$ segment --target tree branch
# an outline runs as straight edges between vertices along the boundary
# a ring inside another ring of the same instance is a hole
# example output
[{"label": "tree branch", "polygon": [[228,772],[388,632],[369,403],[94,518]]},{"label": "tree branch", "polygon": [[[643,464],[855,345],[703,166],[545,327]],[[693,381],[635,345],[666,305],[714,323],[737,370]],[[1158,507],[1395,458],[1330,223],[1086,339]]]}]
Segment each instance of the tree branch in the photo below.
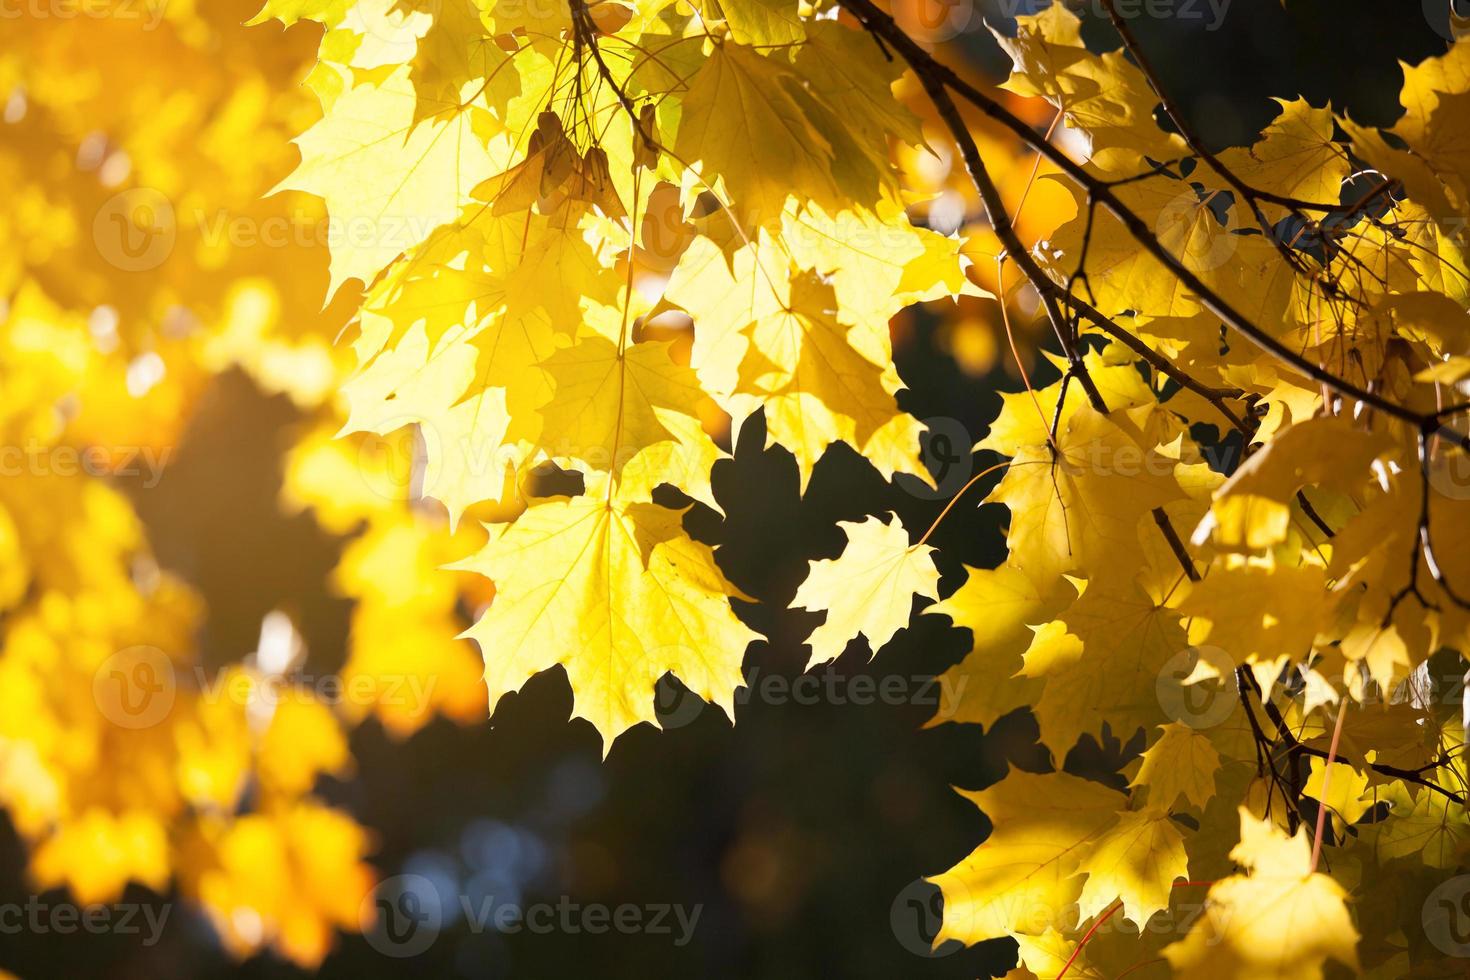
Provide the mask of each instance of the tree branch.
[{"label": "tree branch", "polygon": [[[1275,705],[1267,699],[1251,674],[1243,668],[1244,676],[1287,748],[1287,753],[1298,753],[1325,759],[1329,756],[1327,752],[1304,744],[1298,740]],[[1465,798],[1444,787],[1423,778],[1420,771],[1409,770],[1378,763],[1365,762],[1365,767],[1385,776],[1398,779],[1430,789],[1443,795],[1462,806],[1466,803]]]},{"label": "tree branch", "polygon": [[[960,144],[973,177],[980,174],[977,186],[994,223],[995,213],[990,201],[999,204],[999,197],[981,163],[972,138],[948,94],[950,90],[1027,143],[1088,192],[1093,201],[1114,216],[1145,251],[1162,264],[1214,314],[1261,349],[1308,378],[1419,429],[1438,421],[1431,415],[1422,415],[1376,392],[1364,389],[1304,358],[1242,314],[1165,248],[1143,221],[1117,197],[1112,188],[1036,133],[1030,126],[924,50],[897,23],[870,0],[839,0],[839,4],[907,61]],[[1033,262],[1024,263],[1016,253],[1020,244],[1008,222],[994,228],[1033,284],[1033,272],[1043,275]],[[1437,434],[1470,452],[1470,437],[1444,427]],[[1042,294],[1050,313],[1055,304]]]}]

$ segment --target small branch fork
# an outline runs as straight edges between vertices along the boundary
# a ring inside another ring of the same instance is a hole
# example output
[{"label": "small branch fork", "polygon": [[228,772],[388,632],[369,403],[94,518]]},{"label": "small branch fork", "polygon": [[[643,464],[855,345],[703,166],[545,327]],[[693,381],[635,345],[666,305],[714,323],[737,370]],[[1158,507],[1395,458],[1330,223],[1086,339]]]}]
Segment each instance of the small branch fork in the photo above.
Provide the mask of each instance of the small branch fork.
[{"label": "small branch fork", "polygon": [[[957,144],[990,223],[1004,249],[1040,297],[1069,365],[1068,372],[1082,387],[1093,407],[1106,412],[1102,398],[1083,361],[1072,330],[1077,318],[1084,318],[1181,386],[1205,399],[1234,428],[1250,436],[1254,428],[1227,404],[1236,393],[1212,389],[1194,379],[1127,330],[1046,274],[1019,238],[1005,205],[956,103],[956,95],[1033,148],[1086,191],[1089,213],[1098,206],[1108,211],[1150,256],[1159,262],[1228,327],[1298,373],[1338,393],[1410,426],[1420,434],[1422,473],[1427,482],[1427,442],[1436,437],[1470,453],[1470,437],[1447,426],[1445,412],[1421,413],[1400,404],[1371,386],[1364,388],[1303,357],[1246,317],[1169,251],[1141,218],[1118,199],[1113,184],[1090,173],[1025,122],[928,53],[871,0],[837,0],[885,50],[896,52],[915,74]],[[1159,85],[1137,40],[1109,2],[1109,11],[1127,47],[1147,77],[1191,150],[1222,176],[1264,224],[1260,201],[1286,206],[1307,222],[1301,212],[1355,211],[1362,203],[1349,207],[1293,199],[1248,186],[1201,143]],[[1461,595],[1445,583],[1430,540],[1426,501],[1415,558],[1416,568],[1419,554],[1449,600],[1470,610],[1470,596]],[[1297,495],[1305,513],[1326,536],[1333,533],[1302,494]],[[1386,180],[1369,194],[1375,198],[1390,185]]]},{"label": "small branch fork", "polygon": [[839,0],[840,4],[868,30],[904,58],[930,96],[959,145],[998,237],[1036,290],[1055,299],[1060,289],[1032,262],[1023,261],[1019,254],[1024,252],[976,146],[951,97],[951,91],[1024,141],[1086,191],[1090,199],[1113,215],[1145,251],[1162,264],[1227,325],[1299,373],[1418,429],[1431,424],[1436,435],[1470,452],[1470,436],[1439,426],[1435,415],[1416,412],[1376,392],[1366,390],[1303,358],[1242,314],[1169,251],[1143,221],[1117,197],[1111,184],[1093,175],[1035,132],[1031,126],[931,56],[870,0]]},{"label": "small branch fork", "polygon": [[[1331,753],[1303,743],[1296,737],[1277,706],[1264,693],[1249,670],[1241,668],[1236,672],[1241,688],[1241,697],[1253,721],[1255,717],[1247,700],[1248,694],[1253,694],[1276,730],[1277,736],[1284,745],[1286,754],[1312,756],[1326,760],[1331,757]],[[1467,803],[1464,796],[1423,778],[1423,773],[1439,766],[1448,760],[1442,758],[1421,770],[1410,770],[1379,763],[1363,763],[1366,768],[1389,778],[1402,780],[1440,794],[1462,807]]]}]

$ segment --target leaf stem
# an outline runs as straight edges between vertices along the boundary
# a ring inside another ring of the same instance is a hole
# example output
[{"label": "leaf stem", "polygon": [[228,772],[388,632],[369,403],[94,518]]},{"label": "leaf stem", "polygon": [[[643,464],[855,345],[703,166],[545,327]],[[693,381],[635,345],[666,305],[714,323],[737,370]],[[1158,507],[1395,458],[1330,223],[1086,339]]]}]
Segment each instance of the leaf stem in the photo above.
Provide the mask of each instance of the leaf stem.
[{"label": "leaf stem", "polygon": [[1057,980],[1063,980],[1068,971],[1081,954],[1085,946],[1100,927],[1124,905],[1119,899],[1099,917],[1081,938],[1077,946],[1058,974]]},{"label": "leaf stem", "polygon": [[949,501],[919,540],[908,550],[912,551],[925,544],[939,524],[955,505],[963,494],[984,477],[998,470],[1012,465],[1012,461],[1008,460],[989,467],[972,477]]}]

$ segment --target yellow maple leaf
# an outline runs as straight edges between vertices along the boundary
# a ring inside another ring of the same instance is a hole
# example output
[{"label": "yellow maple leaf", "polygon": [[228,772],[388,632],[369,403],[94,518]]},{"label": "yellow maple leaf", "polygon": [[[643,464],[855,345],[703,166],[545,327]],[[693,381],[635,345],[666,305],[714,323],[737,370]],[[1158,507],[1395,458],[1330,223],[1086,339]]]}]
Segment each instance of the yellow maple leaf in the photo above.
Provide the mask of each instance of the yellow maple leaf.
[{"label": "yellow maple leaf", "polygon": [[1012,562],[1041,583],[1055,582],[1062,573],[1116,568],[1124,556],[1139,553],[1139,520],[1152,509],[1184,495],[1172,475],[1173,462],[1139,442],[1141,436],[1122,412],[1114,419],[1081,405],[1058,436],[1059,457],[1054,458],[1047,443],[1019,447],[1003,479],[986,500],[1007,504],[1012,513],[1007,539]]},{"label": "yellow maple leaf", "polygon": [[950,721],[990,726],[1005,714],[1032,703],[1042,687],[1039,680],[1017,676],[1022,666],[1022,655],[1033,635],[1027,626],[1050,619],[1048,602],[1038,593],[1036,583],[1019,570],[1008,564],[995,569],[967,569],[968,579],[954,594],[925,609],[924,613],[947,615],[957,627],[970,629],[974,645],[968,656],[941,676],[941,703],[928,726]]},{"label": "yellow maple leaf", "polygon": [[1165,605],[1161,594],[1152,594],[1136,584],[1118,582],[1105,575],[1087,585],[1081,596],[1056,620],[1039,628],[1024,655],[1023,675],[1041,682],[1034,708],[1043,741],[1059,758],[1085,733],[1100,735],[1105,722],[1119,737],[1129,737],[1138,727],[1150,727],[1167,719],[1153,685],[1168,661],[1187,646],[1179,615]]},{"label": "yellow maple leaf", "polygon": [[428,238],[436,228],[454,221],[473,188],[496,171],[486,142],[500,126],[486,110],[478,106],[454,107],[415,124],[417,97],[406,66],[376,83],[358,84],[337,98],[320,122],[297,139],[302,152],[302,165],[275,189],[296,189],[320,196],[327,202],[333,243],[329,295],[353,277],[368,285],[398,256]]},{"label": "yellow maple leaf", "polygon": [[1065,114],[1070,125],[1086,135],[1093,160],[1103,166],[1125,172],[1141,166],[1144,157],[1167,161],[1180,156],[1185,146],[1177,134],[1164,134],[1153,121],[1153,111],[1158,99],[1141,71],[1116,50],[1095,56],[1082,42],[1080,17],[1058,2],[1036,14],[1017,17],[1018,30],[1014,39],[992,29],[992,33],[1014,63],[1013,72],[1004,87],[1020,95],[1044,97]]},{"label": "yellow maple leaf", "polygon": [[165,891],[170,873],[170,852],[163,825],[157,816],[143,811],[135,811],[114,815],[100,809],[91,809],[63,827],[38,847],[31,861],[31,873],[43,889],[66,884],[82,905],[117,900],[129,881],[138,881],[158,892]]},{"label": "yellow maple leaf", "polygon": [[843,200],[833,176],[834,151],[796,95],[804,80],[787,62],[743,44],[728,42],[718,45],[690,82],[673,151],[685,160],[697,163],[724,182],[737,212],[751,216],[750,227],[779,220],[789,195],[829,204]]},{"label": "yellow maple leaf", "polygon": [[1003,781],[977,793],[961,792],[985,812],[994,828],[990,837],[959,865],[930,879],[941,888],[944,899],[944,919],[935,946],[950,938],[971,944],[1016,933],[1040,935],[1050,928],[1066,928],[1083,886],[1084,843],[1095,839],[1118,821],[1118,810],[1126,804],[1123,795],[1100,784],[1064,773],[1034,774],[1013,770]]},{"label": "yellow maple leaf", "polygon": [[808,667],[838,658],[851,639],[864,634],[874,654],[885,645],[898,630],[908,625],[915,595],[937,600],[939,574],[932,561],[933,549],[925,544],[911,545],[901,521],[868,516],[863,522],[839,522],[849,540],[837,559],[813,560],[807,577],[792,600],[792,606],[825,611],[828,617],[808,638],[812,651]]},{"label": "yellow maple leaf", "polygon": [[[1341,145],[1334,141],[1334,124],[1331,107],[1314,108],[1304,99],[1291,100],[1277,99],[1280,111],[1250,148],[1229,148],[1217,158],[1247,185],[1256,188],[1269,188],[1276,193],[1312,202],[1337,202],[1341,184],[1352,169]],[[1267,214],[1278,217],[1285,213],[1281,207],[1267,202],[1265,208]],[[1207,179],[1217,179],[1212,173]]]},{"label": "yellow maple leaf", "polygon": [[1202,809],[1215,793],[1215,776],[1220,767],[1220,756],[1206,733],[1179,722],[1173,722],[1159,727],[1163,735],[1143,753],[1140,767],[1129,784],[1133,788],[1146,787],[1151,805],[1170,809],[1181,798]]},{"label": "yellow maple leaf", "polygon": [[[714,507],[708,479],[709,467],[721,454],[699,423],[699,406],[705,396],[693,371],[672,360],[669,342],[649,341],[621,346],[600,335],[590,333],[540,363],[555,385],[555,396],[541,411],[543,421],[540,442],[548,457],[563,464],[607,472],[619,482],[626,466],[645,452],[653,449],[660,465],[639,467],[645,481],[669,482]],[[651,492],[652,486],[637,489]]]},{"label": "yellow maple leaf", "polygon": [[1182,831],[1170,818],[1166,810],[1151,807],[1141,810],[1121,813],[1117,822],[1091,844],[1081,866],[1089,875],[1078,900],[1080,917],[1085,920],[1101,913],[1116,900],[1122,903],[1121,915],[1142,927],[1154,913],[1169,907],[1173,881],[1187,876],[1188,871]]},{"label": "yellow maple leaf", "polygon": [[1346,904],[1346,892],[1332,878],[1311,869],[1311,844],[1304,829],[1289,838],[1269,820],[1258,820],[1242,807],[1240,811],[1241,839],[1230,856],[1250,873],[1232,876],[1211,886],[1205,910],[1186,937],[1163,950],[1172,968],[1193,977],[1250,980],[1269,977],[1284,980],[1319,980],[1329,959],[1356,971],[1358,934]]},{"label": "yellow maple leaf", "polygon": [[535,504],[510,525],[490,527],[491,539],[482,551],[455,567],[482,573],[498,584],[492,607],[469,631],[482,650],[491,706],[539,672],[561,663],[572,687],[575,714],[592,722],[609,747],[614,738],[637,722],[655,722],[654,685],[663,674],[672,673],[694,693],[722,707],[733,718],[733,691],[743,683],[740,668],[745,648],[757,635],[741,623],[730,608],[729,597],[740,594],[717,567],[710,549],[688,537],[680,526],[680,513],[650,504],[624,503],[584,496]]}]

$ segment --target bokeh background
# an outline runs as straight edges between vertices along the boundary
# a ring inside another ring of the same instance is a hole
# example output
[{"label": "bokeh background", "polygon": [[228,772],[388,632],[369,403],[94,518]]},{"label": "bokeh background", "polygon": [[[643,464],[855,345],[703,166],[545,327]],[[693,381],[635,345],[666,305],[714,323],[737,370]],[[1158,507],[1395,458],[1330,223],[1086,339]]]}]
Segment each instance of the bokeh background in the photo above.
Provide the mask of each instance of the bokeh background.
[{"label": "bokeh background", "polygon": [[[441,888],[449,911],[430,947],[413,959],[388,958],[361,936],[343,935],[318,970],[322,977],[364,978],[415,973],[472,977],[966,977],[1000,975],[1014,962],[1009,941],[928,952],[939,909],[935,891],[917,879],[954,865],[988,832],[982,816],[950,789],[988,786],[1014,763],[1034,768],[1048,764],[1025,715],[1009,716],[988,732],[954,725],[923,726],[935,712],[936,689],[924,680],[961,659],[969,635],[932,616],[920,617],[874,660],[861,640],[821,675],[826,696],[747,696],[733,726],[716,708],[700,709],[673,684],[660,694],[670,731],[639,727],[618,740],[607,756],[589,724],[569,721],[570,694],[559,672],[539,676],[501,705],[491,724],[436,719],[408,738],[396,737],[371,717],[351,731],[352,773],[320,778],[318,794],[372,830],[371,862],[383,876],[418,875]],[[217,374],[194,398],[170,465],[157,486],[119,479],[141,516],[158,563],[193,585],[207,606],[198,659],[218,667],[257,647],[263,616],[284,609],[297,624],[312,672],[336,671],[347,656],[353,602],[328,581],[359,528],[325,530],[311,513],[281,507],[288,450],[317,419],[287,394],[268,394],[242,369]],[[1245,142],[1273,116],[1271,96],[1326,102],[1366,123],[1391,123],[1401,82],[1399,66],[1444,50],[1446,0],[1232,0],[1173,0],[1168,17],[1136,17],[1134,27],[1198,131],[1217,146]],[[785,610],[811,558],[836,556],[844,539],[834,523],[893,509],[909,527],[925,527],[945,502],[914,484],[888,485],[850,451],[829,451],[803,497],[789,455],[764,449],[759,424],[748,426],[714,480],[726,517],[696,508],[689,529],[715,545],[729,578],[763,605],[740,611],[769,640],[750,647],[745,668],[755,687],[798,676],[807,656],[801,642],[819,616]],[[1016,384],[993,301],[979,301],[958,316],[919,311],[895,324],[898,367],[910,389],[902,404],[943,434],[928,450],[947,487],[991,461],[965,451]],[[270,951],[239,963],[223,952],[207,919],[174,900],[161,942],[147,947],[136,936],[0,935],[0,967],[24,977],[292,977],[306,974]],[[691,941],[617,933],[505,934],[455,915],[460,894],[472,901],[676,904],[701,910]],[[911,17],[970,25],[942,46],[978,74],[1003,79],[1007,64],[984,26],[1013,30],[1008,16],[1044,4],[986,0],[972,7],[911,10]],[[1002,512],[960,504],[936,533],[946,594],[963,579],[962,563],[988,567],[1002,559]],[[34,896],[21,837],[0,815],[0,904]],[[283,36],[278,27],[258,28],[258,45],[312,46],[317,27],[302,23]],[[1084,4],[1089,44],[1115,46],[1106,23]],[[897,696],[877,697],[858,678],[892,678]],[[317,309],[289,298],[280,318],[317,317]],[[155,905],[173,900],[132,885],[126,898]],[[241,22],[254,12],[247,1],[224,14]]]}]

